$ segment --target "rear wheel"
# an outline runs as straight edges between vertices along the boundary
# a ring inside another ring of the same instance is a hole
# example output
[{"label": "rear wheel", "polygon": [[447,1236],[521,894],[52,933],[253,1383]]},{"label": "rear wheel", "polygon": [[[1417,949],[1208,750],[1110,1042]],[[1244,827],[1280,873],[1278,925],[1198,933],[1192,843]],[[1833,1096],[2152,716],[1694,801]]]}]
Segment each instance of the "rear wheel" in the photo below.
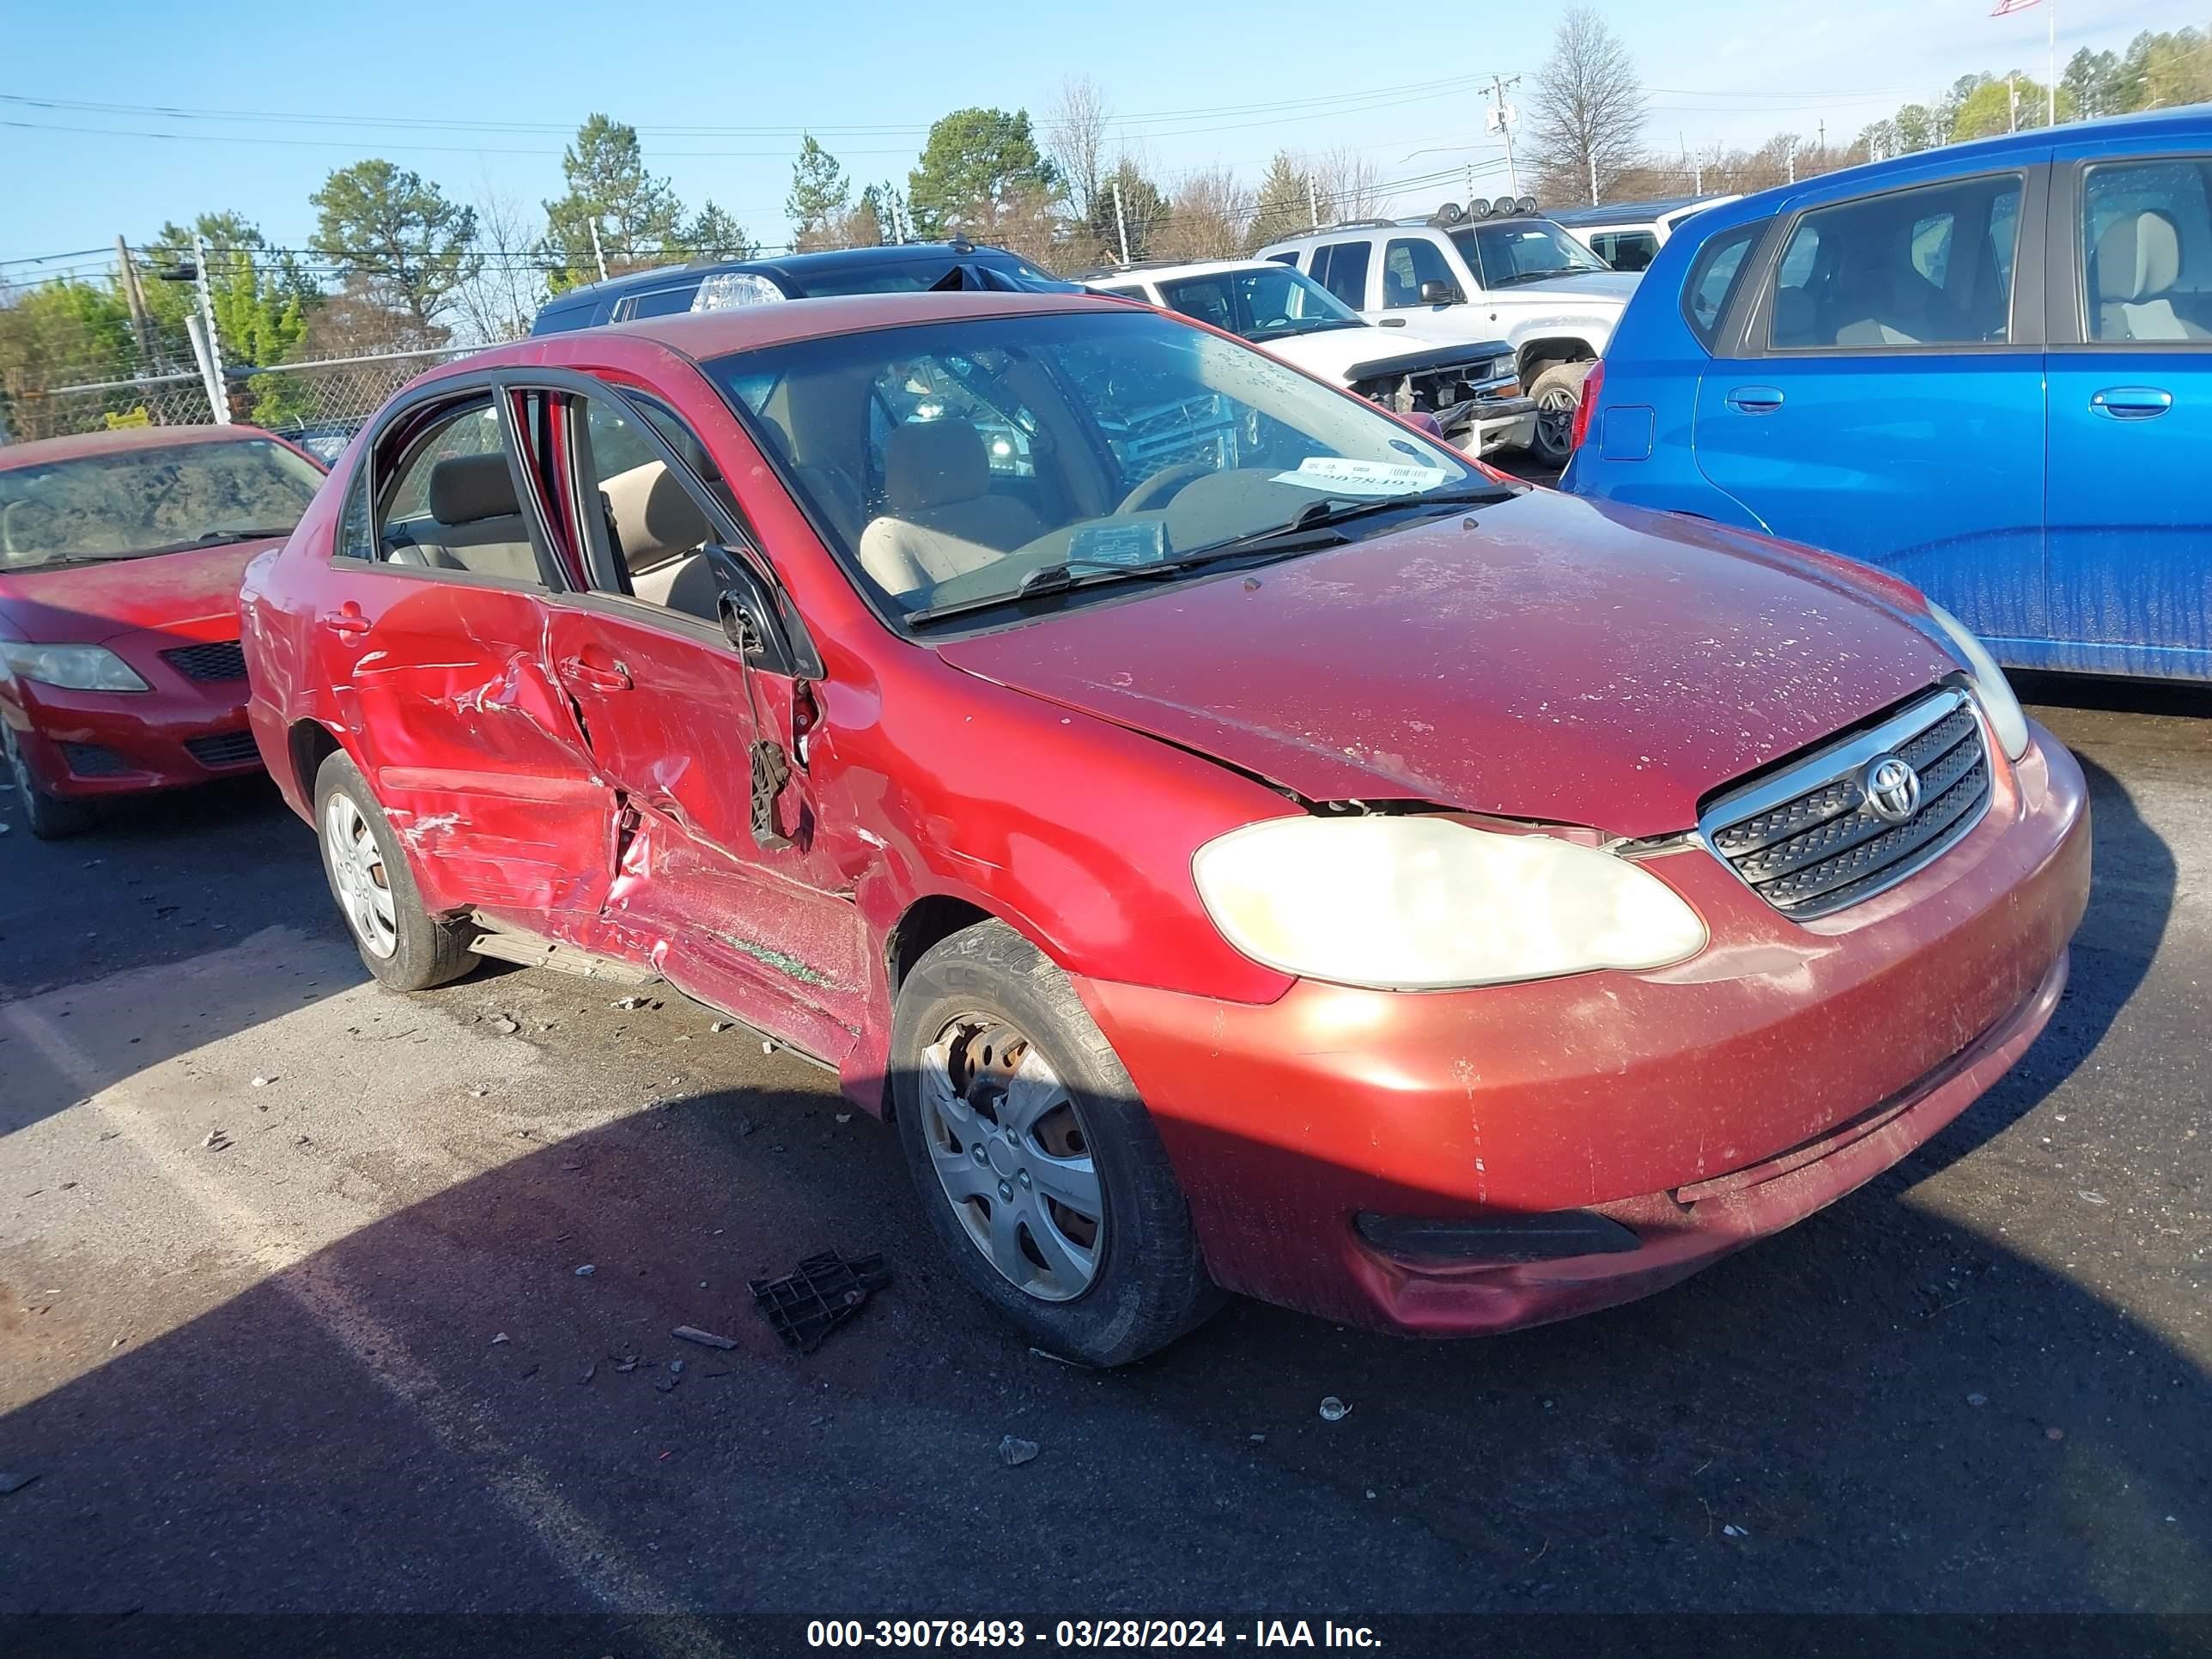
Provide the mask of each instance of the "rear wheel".
[{"label": "rear wheel", "polygon": [[18,745],[13,730],[0,722],[0,749],[3,749],[8,770],[22,808],[27,826],[35,838],[50,841],[63,839],[82,832],[94,823],[97,809],[91,802],[54,796],[44,789]]},{"label": "rear wheel", "polygon": [[438,921],[426,913],[396,837],[361,774],[348,757],[338,751],[325,760],[315,779],[316,822],[329,885],[365,963],[378,980],[395,990],[418,991],[447,982],[467,972],[475,961],[462,925]]},{"label": "rear wheel", "polygon": [[1583,386],[1591,365],[1587,362],[1555,364],[1545,369],[1533,380],[1529,393],[1537,405],[1530,453],[1546,466],[1564,468],[1571,454],[1572,423],[1582,400]]},{"label": "rear wheel", "polygon": [[911,1175],[931,1224],[969,1285],[1046,1349],[1100,1365],[1121,1364],[1152,1352],[1204,1319],[1220,1300],[1204,1271],[1186,1205],[1150,1117],[1123,1067],[1061,972],[1012,929],[992,921],[955,933],[925,954],[902,986],[893,1023],[894,1106]]}]

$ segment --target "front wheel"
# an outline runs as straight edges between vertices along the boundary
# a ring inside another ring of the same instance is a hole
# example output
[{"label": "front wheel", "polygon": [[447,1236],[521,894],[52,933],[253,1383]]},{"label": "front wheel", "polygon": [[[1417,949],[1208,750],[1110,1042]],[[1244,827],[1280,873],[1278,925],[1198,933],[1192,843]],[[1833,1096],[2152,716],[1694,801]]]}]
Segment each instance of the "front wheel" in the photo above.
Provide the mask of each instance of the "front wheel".
[{"label": "front wheel", "polygon": [[445,983],[465,974],[475,961],[461,927],[433,918],[426,912],[392,827],[356,765],[341,751],[324,761],[315,781],[316,823],[329,884],[365,964],[380,981],[398,991],[418,991]]},{"label": "front wheel", "polygon": [[1011,928],[993,921],[957,933],[925,954],[902,985],[893,1024],[893,1101],[902,1146],[927,1219],[969,1285],[1048,1351],[1103,1366],[1127,1363],[1158,1349],[1203,1320],[1220,1299],[1205,1272],[1186,1204],[1151,1119],[1126,1072],[1060,970]]},{"label": "front wheel", "polygon": [[54,796],[44,789],[16,743],[12,729],[0,722],[0,748],[3,748],[7,769],[23,809],[27,826],[35,838],[52,842],[72,836],[89,828],[95,819],[96,809],[91,802]]},{"label": "front wheel", "polygon": [[1538,375],[1530,386],[1530,395],[1537,405],[1529,453],[1545,466],[1563,469],[1571,455],[1572,425],[1581,404],[1584,384],[1591,365],[1585,362],[1554,364]]}]

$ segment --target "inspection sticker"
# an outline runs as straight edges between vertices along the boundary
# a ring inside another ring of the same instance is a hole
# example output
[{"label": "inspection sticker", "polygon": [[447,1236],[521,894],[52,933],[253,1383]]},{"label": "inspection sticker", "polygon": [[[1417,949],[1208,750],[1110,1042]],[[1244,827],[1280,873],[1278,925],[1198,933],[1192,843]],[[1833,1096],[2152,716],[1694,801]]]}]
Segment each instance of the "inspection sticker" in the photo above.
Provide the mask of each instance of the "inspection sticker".
[{"label": "inspection sticker", "polygon": [[1422,491],[1446,483],[1450,476],[1445,470],[1335,457],[1307,457],[1296,470],[1275,474],[1271,481],[1349,495],[1389,496]]}]

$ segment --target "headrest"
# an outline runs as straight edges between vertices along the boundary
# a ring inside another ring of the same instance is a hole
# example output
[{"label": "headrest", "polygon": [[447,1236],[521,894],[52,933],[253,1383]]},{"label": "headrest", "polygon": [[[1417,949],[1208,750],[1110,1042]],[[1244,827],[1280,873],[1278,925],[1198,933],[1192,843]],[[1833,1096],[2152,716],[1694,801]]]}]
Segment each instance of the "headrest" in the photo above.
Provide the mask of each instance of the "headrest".
[{"label": "headrest", "polygon": [[917,510],[974,499],[986,493],[989,482],[988,462],[983,440],[974,426],[963,420],[941,418],[904,424],[893,429],[886,447],[885,473],[886,503],[891,512],[902,516]]},{"label": "headrest", "polygon": [[2149,299],[2167,291],[2179,277],[2179,253],[2176,225],[2164,214],[2152,210],[2118,218],[2099,237],[2095,250],[2098,291],[2100,301],[2125,303]]},{"label": "headrest", "polygon": [[707,519],[670,468],[656,459],[604,480],[602,487],[611,509],[625,556],[633,561],[695,548],[709,540],[714,533]]},{"label": "headrest", "polygon": [[442,525],[459,526],[520,514],[520,509],[505,453],[453,457],[436,464],[431,471],[428,497],[432,515]]}]

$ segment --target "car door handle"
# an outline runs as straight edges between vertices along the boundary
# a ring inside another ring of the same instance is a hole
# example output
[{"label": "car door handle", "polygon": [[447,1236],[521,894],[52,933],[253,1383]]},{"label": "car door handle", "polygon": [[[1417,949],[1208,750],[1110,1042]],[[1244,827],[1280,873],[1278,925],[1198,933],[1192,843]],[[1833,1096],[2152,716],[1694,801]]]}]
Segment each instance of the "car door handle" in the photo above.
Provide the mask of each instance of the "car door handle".
[{"label": "car door handle", "polygon": [[1746,414],[1761,414],[1771,412],[1783,405],[1784,395],[1780,388],[1765,386],[1750,386],[1735,388],[1726,395],[1725,401],[1728,406]]},{"label": "car door handle", "polygon": [[2106,388],[2094,392],[2089,400],[2092,410],[2112,419],[2130,421],[2154,418],[2172,407],[2172,394],[2161,389],[2144,386],[2118,386]]},{"label": "car door handle", "polygon": [[557,666],[562,681],[574,688],[605,691],[625,690],[632,688],[633,679],[624,666],[618,663],[611,667],[602,668],[575,657],[562,659]]},{"label": "car door handle", "polygon": [[322,618],[323,623],[333,632],[344,637],[357,637],[367,635],[373,625],[371,619],[361,611],[357,605],[349,602],[343,608]]}]

